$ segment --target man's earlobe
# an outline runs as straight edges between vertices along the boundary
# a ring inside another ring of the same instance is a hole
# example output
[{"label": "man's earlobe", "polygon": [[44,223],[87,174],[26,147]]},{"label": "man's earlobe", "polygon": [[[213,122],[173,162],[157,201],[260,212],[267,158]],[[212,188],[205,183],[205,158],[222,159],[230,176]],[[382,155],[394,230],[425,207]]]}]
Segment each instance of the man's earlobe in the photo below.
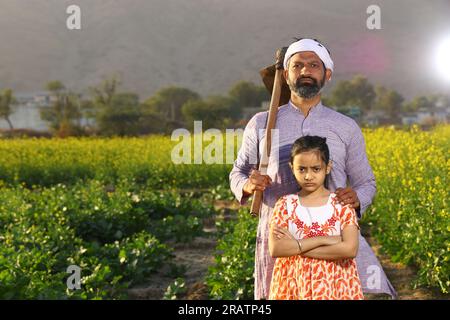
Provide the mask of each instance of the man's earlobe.
[{"label": "man's earlobe", "polygon": [[326,69],[326,77],[327,81],[330,81],[332,76],[332,71],[330,69]]}]

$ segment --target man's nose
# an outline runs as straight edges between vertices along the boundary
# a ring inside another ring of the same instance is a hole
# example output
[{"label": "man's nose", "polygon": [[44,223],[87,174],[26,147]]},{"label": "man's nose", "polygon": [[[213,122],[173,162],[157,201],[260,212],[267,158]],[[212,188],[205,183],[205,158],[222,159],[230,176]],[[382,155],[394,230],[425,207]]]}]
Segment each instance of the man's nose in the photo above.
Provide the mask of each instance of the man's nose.
[{"label": "man's nose", "polygon": [[311,74],[311,69],[307,66],[305,64],[301,70],[301,75],[304,76],[310,76]]}]

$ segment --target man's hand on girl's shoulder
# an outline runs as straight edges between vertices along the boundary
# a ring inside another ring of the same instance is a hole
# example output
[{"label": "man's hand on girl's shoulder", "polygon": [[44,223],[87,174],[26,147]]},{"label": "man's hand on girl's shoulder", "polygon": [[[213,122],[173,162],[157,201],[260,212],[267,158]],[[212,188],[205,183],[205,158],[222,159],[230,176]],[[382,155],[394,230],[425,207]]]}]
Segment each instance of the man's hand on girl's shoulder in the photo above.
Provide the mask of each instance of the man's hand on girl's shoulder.
[{"label": "man's hand on girl's shoulder", "polygon": [[358,198],[357,194],[351,187],[348,187],[344,188],[337,188],[335,192],[337,197],[337,200],[343,205],[351,205],[352,208],[356,209],[360,207],[360,202]]}]

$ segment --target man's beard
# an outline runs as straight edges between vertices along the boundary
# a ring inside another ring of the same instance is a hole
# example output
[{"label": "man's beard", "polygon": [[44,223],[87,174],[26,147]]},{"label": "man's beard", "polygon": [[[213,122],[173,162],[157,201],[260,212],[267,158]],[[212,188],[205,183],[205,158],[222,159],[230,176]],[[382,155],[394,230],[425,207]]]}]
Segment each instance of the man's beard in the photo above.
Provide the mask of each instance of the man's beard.
[{"label": "man's beard", "polygon": [[[318,94],[319,94],[324,84],[325,77],[325,75],[320,84],[314,79],[310,77],[301,77],[297,79],[295,83],[288,81],[288,84],[291,91],[295,92],[298,96],[303,98],[306,99],[311,99],[317,95]],[[303,81],[300,81],[305,79],[309,79],[313,82],[301,82]]]}]

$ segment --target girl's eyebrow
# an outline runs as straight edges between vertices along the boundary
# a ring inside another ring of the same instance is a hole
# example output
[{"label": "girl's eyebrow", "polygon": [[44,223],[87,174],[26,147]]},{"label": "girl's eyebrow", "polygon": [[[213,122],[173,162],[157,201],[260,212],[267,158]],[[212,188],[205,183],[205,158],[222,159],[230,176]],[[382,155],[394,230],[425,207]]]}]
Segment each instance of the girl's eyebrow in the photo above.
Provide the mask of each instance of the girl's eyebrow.
[{"label": "girl's eyebrow", "polygon": [[[319,164],[317,165],[310,166],[310,168],[319,168],[323,166]],[[299,165],[298,168],[307,168],[307,166],[305,166]]]}]

